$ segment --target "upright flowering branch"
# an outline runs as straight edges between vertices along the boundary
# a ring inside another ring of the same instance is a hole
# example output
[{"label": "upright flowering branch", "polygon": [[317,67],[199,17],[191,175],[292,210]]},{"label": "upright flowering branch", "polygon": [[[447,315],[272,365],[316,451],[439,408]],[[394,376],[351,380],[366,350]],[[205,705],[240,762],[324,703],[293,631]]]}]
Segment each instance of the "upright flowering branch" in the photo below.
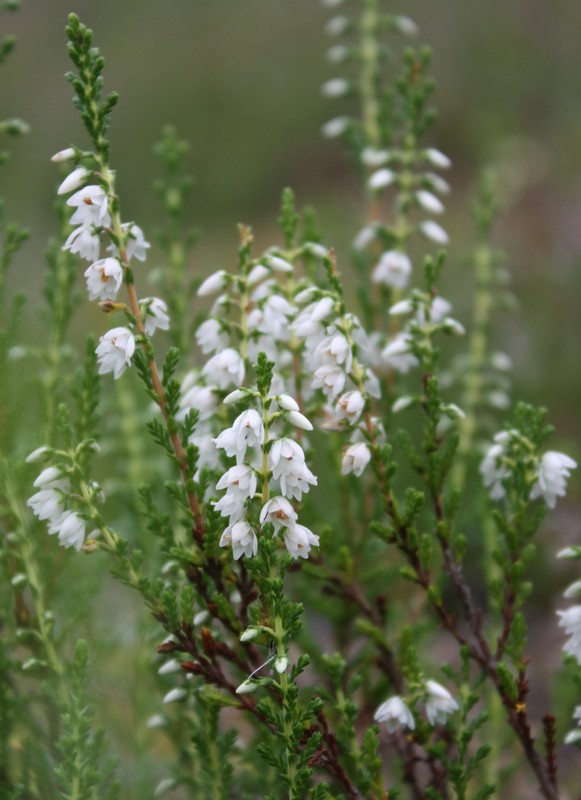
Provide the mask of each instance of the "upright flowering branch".
[{"label": "upright flowering branch", "polygon": [[[176,421],[173,417],[155,359],[151,337],[156,328],[167,328],[169,323],[164,302],[156,298],[138,299],[130,259],[132,255],[143,261],[148,246],[140,229],[134,223],[124,224],[121,219],[119,199],[115,189],[115,176],[109,165],[109,143],[106,136],[111,112],[119,97],[113,92],[101,101],[103,59],[95,48],[91,48],[92,32],[80,23],[76,15],[70,14],[67,30],[70,56],[78,70],[78,75],[69,72],[68,77],[76,93],[75,101],[95,149],[93,153],[83,153],[73,148],[57,154],[56,159],[94,162],[94,173],[83,167],[77,167],[62,184],[59,191],[65,194],[84,186],[69,199],[68,204],[78,208],[71,221],[80,224],[68,246],[77,245],[80,255],[91,259],[98,254],[100,236],[109,235],[114,256],[94,263],[85,273],[90,295],[107,303],[113,302],[122,279],[127,291],[129,320],[142,348],[148,376],[146,380],[162,414],[185,488],[194,524],[194,535],[199,543],[203,538],[205,529],[198,497],[192,484],[186,455]],[[103,337],[97,350],[102,372],[112,371],[117,379],[132,359],[135,349],[135,338],[130,328],[115,328]],[[98,178],[98,185],[83,185],[92,177]],[[125,307],[113,304],[112,309]]]}]

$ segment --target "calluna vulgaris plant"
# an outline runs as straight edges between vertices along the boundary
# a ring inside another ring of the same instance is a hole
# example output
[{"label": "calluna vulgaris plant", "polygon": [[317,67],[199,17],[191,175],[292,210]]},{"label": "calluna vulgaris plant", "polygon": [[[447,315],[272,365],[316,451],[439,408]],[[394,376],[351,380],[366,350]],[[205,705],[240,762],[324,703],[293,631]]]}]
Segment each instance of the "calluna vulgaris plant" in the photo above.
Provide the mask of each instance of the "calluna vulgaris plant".
[{"label": "calluna vulgaris plant", "polygon": [[[238,257],[203,280],[188,273],[189,254],[198,234],[185,226],[184,203],[191,182],[182,168],[187,147],[169,127],[157,149],[167,175],[158,185],[168,221],[156,238],[169,268],[156,279],[160,296],[146,296],[147,234],[127,216],[110,159],[108,129],[117,94],[103,95],[103,61],[89,31],[73,13],[66,29],[72,69],[68,76],[88,138],[52,156],[66,171],[58,190],[58,232],[48,251],[46,335],[38,356],[43,401],[37,448],[26,456],[16,436],[18,408],[2,383],[1,564],[0,797],[90,799],[134,796],[123,758],[110,759],[109,720],[92,709],[102,706],[89,657],[100,658],[97,628],[74,646],[74,626],[49,607],[56,582],[78,603],[77,569],[95,597],[104,578],[102,564],[140,597],[145,613],[138,627],[137,680],[146,686],[147,701],[136,700],[130,732],[149,753],[146,796],[186,798],[552,798],[576,797],[581,789],[574,747],[581,743],[581,649],[581,604],[563,608],[553,622],[565,630],[569,688],[558,717],[527,641],[526,600],[534,590],[529,568],[537,557],[535,537],[546,514],[564,494],[575,460],[549,449],[546,412],[511,400],[508,355],[491,350],[491,316],[505,286],[504,258],[490,242],[497,204],[492,180],[485,177],[475,208],[473,318],[462,325],[438,289],[449,237],[441,223],[450,160],[430,142],[430,52],[403,48],[399,71],[384,57],[417,27],[380,0],[325,0],[326,7],[344,6],[328,20],[329,60],[340,74],[324,84],[322,94],[355,112],[330,119],[322,134],[343,140],[366,185],[367,207],[354,223],[351,258],[321,241],[311,214],[297,212],[291,190],[283,191],[278,242],[256,253],[251,228],[240,225]],[[81,367],[68,341],[69,322],[82,301],[75,288],[84,276],[90,303],[98,303],[108,320],[98,342],[90,335]],[[19,296],[5,313],[0,342],[3,375],[9,375],[19,354]],[[24,234],[13,225],[3,226],[0,286]],[[356,270],[357,301],[343,284],[351,262]],[[119,654],[119,641],[107,657],[133,662],[136,645]],[[581,545],[558,552],[560,558],[581,559]],[[569,600],[581,595],[580,579],[564,592]],[[1,131],[22,132],[25,124],[9,120]],[[461,346],[448,353],[450,337],[461,337]],[[157,449],[143,442],[145,425]]]}]

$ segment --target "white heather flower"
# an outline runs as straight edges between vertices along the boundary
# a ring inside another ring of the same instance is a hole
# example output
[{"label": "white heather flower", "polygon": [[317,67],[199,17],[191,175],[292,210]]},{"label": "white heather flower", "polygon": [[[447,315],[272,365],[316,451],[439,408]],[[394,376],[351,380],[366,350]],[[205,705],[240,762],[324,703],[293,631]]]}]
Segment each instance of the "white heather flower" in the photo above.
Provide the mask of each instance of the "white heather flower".
[{"label": "white heather flower", "polygon": [[284,532],[284,542],[288,552],[295,559],[299,557],[307,558],[312,546],[319,546],[319,537],[307,528],[299,524],[296,524],[292,527],[287,527]]},{"label": "white heather flower", "polygon": [[447,720],[447,716],[459,710],[459,706],[452,696],[442,685],[437,682],[429,679],[426,683],[427,697],[425,702],[426,708],[426,713],[429,721],[432,725],[441,724],[445,724]]},{"label": "white heather flower", "polygon": [[369,178],[368,183],[369,188],[375,191],[378,191],[392,184],[395,178],[395,174],[390,170],[386,168],[382,168],[377,171]]},{"label": "white heather flower", "polygon": [[413,339],[410,334],[405,333],[401,333],[394,336],[382,352],[381,356],[385,365],[405,375],[411,368],[417,366],[419,362],[412,352],[411,347]]},{"label": "white heather flower", "polygon": [[215,510],[220,512],[221,516],[228,517],[230,525],[243,519],[245,515],[245,501],[244,496],[240,493],[227,493],[218,501],[213,503]]},{"label": "white heather flower", "polygon": [[359,251],[364,250],[374,241],[377,235],[377,225],[374,224],[370,224],[363,227],[354,238],[352,245],[354,249]]},{"label": "white heather flower", "polygon": [[256,492],[257,482],[257,478],[255,472],[250,466],[244,464],[240,464],[232,467],[221,477],[216,486],[218,490],[226,489],[228,493],[239,494],[242,498],[252,498]]},{"label": "white heather flower", "polygon": [[74,547],[79,552],[84,542],[85,530],[85,522],[76,512],[70,511],[66,511],[61,517],[54,519],[48,529],[49,534],[58,534],[59,543],[65,547]]},{"label": "white heather flower", "polygon": [[565,495],[567,480],[570,476],[570,470],[577,467],[577,463],[565,454],[554,451],[548,451],[543,455],[540,463],[538,480],[531,492],[531,500],[542,495],[550,508],[554,508],[556,504],[556,499]]},{"label": "white heather flower", "polygon": [[324,138],[331,139],[337,138],[343,135],[350,125],[350,121],[348,117],[344,116],[340,116],[332,119],[325,123],[321,128],[321,133]]},{"label": "white heather flower", "polygon": [[183,701],[187,696],[187,690],[180,688],[174,688],[164,696],[163,701],[164,704],[170,704],[170,703]]},{"label": "white heather flower", "polygon": [[104,336],[100,337],[100,344],[96,347],[96,352],[99,364],[99,374],[106,374],[112,371],[115,379],[118,379],[125,370],[131,363],[131,359],[135,350],[135,340],[133,334],[128,328],[122,327],[117,327],[107,332]]},{"label": "white heather flower", "polygon": [[414,404],[417,400],[412,396],[408,395],[404,395],[394,402],[392,409],[392,413],[398,413],[404,410]]},{"label": "white heather flower", "polygon": [[321,356],[328,361],[341,365],[345,372],[350,372],[352,364],[352,352],[351,345],[345,336],[341,333],[337,333],[325,338],[317,347],[315,351],[315,356]]},{"label": "white heather flower", "polygon": [[41,490],[32,496],[27,500],[27,504],[31,509],[33,513],[40,520],[48,520],[52,521],[62,516],[64,509],[64,497],[63,492],[53,488],[47,488]]},{"label": "white heather flower", "polygon": [[577,605],[570,608],[565,611],[556,611],[560,618],[559,624],[571,638],[564,646],[565,653],[574,657],[581,666],[581,606]]},{"label": "white heather flower", "polygon": [[26,463],[33,463],[44,460],[45,456],[48,456],[52,451],[50,447],[44,445],[38,448],[37,448],[28,455],[25,460]]},{"label": "white heather flower", "polygon": [[405,35],[409,36],[413,36],[417,34],[419,30],[417,25],[414,20],[407,16],[403,15],[399,15],[394,18],[394,22],[395,26],[399,32]]},{"label": "white heather flower", "polygon": [[290,395],[286,394],[282,394],[276,397],[276,401],[280,408],[286,411],[292,412],[293,411],[297,412],[300,410],[297,402]]},{"label": "white heather flower", "polygon": [[420,223],[419,228],[425,237],[438,244],[446,245],[449,241],[449,237],[446,231],[437,223],[431,220],[428,220]]},{"label": "white heather flower", "polygon": [[307,493],[311,485],[317,485],[317,479],[306,465],[304,452],[299,444],[288,438],[283,438],[274,441],[268,456],[269,464],[272,470],[273,479],[279,481],[282,494],[286,497],[301,500],[303,492]]},{"label": "white heather flower", "polygon": [[506,466],[500,462],[505,453],[504,445],[496,441],[487,451],[483,460],[480,465],[480,472],[483,478],[484,485],[490,488],[491,499],[502,499],[505,495],[505,491],[501,481],[508,476],[508,470]]},{"label": "white heather flower", "polygon": [[263,322],[262,331],[277,341],[287,341],[289,338],[289,317],[293,315],[295,310],[285,298],[279,295],[271,295],[265,302],[262,308]]},{"label": "white heather flower", "polygon": [[401,724],[411,730],[415,730],[415,720],[409,708],[400,696],[397,695],[390,698],[379,706],[374,715],[374,719],[378,724],[387,723],[388,733],[393,733]]},{"label": "white heather flower", "polygon": [[208,296],[216,293],[222,290],[226,285],[228,281],[228,273],[223,270],[219,270],[204,280],[198,289],[197,294],[199,296]]},{"label": "white heather flower", "polygon": [[262,281],[266,278],[271,274],[269,269],[263,264],[257,264],[252,268],[248,274],[247,278],[248,286],[254,286]]},{"label": "white heather flower", "polygon": [[229,334],[217,319],[209,318],[198,327],[195,335],[198,344],[204,354],[220,351],[227,347],[229,340]]},{"label": "white heather flower", "polygon": [[239,386],[243,383],[245,371],[244,361],[239,353],[231,347],[226,349],[212,357],[205,365],[202,372],[208,382],[214,383],[222,389],[225,389],[232,385]]},{"label": "white heather flower", "polygon": [[171,660],[166,662],[158,669],[158,675],[163,675],[170,674],[181,671],[181,666],[180,662],[176,659]]},{"label": "white heather flower", "polygon": [[437,196],[426,190],[420,190],[415,193],[416,199],[421,207],[431,213],[440,214],[444,212],[444,206]]},{"label": "white heather flower", "polygon": [[491,366],[500,371],[505,372],[510,372],[513,368],[513,361],[510,356],[502,352],[498,351],[493,354],[492,355],[490,360]]},{"label": "white heather flower", "polygon": [[61,470],[53,466],[44,468],[34,481],[33,486],[37,488],[61,488],[64,480]]},{"label": "white heather flower", "polygon": [[289,501],[285,498],[281,496],[275,496],[268,501],[263,507],[260,514],[260,524],[272,523],[277,533],[282,525],[286,528],[295,526],[297,519],[297,515]]},{"label": "white heather flower", "polygon": [[581,593],[581,579],[579,579],[570,584],[567,588],[563,593],[564,597],[569,599],[575,597]]},{"label": "white heather flower", "polygon": [[411,262],[408,256],[404,253],[394,250],[383,253],[373,271],[371,276],[371,280],[376,283],[380,283],[388,287],[402,289],[406,287],[408,283],[412,268]]},{"label": "white heather flower", "polygon": [[293,266],[290,262],[283,258],[275,255],[269,254],[267,257],[267,262],[270,267],[276,272],[282,272],[288,274],[293,273]]},{"label": "white heather flower", "polygon": [[51,161],[57,163],[69,161],[75,157],[76,153],[75,148],[69,147],[57,152],[51,157]]},{"label": "white heather flower", "polygon": [[194,385],[180,398],[180,409],[176,417],[179,422],[183,422],[190,409],[197,409],[199,413],[199,421],[203,422],[213,416],[214,412],[218,405],[218,398],[215,386],[202,386]]},{"label": "white heather flower", "polygon": [[409,299],[405,299],[396,303],[390,307],[388,312],[390,316],[395,316],[404,315],[408,314],[412,312],[414,308],[413,302]]},{"label": "white heather flower", "polygon": [[443,178],[439,175],[433,172],[426,172],[424,175],[424,179],[430,187],[432,189],[442,194],[449,194],[451,190],[449,183]]},{"label": "white heather flower", "polygon": [[359,390],[353,390],[341,395],[338,400],[335,409],[337,420],[347,419],[352,426],[359,418],[365,405],[365,399]]},{"label": "white heather flower", "polygon": [[144,313],[143,317],[145,332],[150,338],[157,329],[164,330],[168,330],[170,321],[167,311],[167,305],[162,299],[155,297],[150,298],[144,298],[139,301],[140,306],[144,307]]},{"label": "white heather flower", "polygon": [[335,16],[328,20],[325,26],[325,33],[330,36],[340,36],[347,32],[350,26],[350,20],[345,16]]},{"label": "white heather flower", "polygon": [[451,167],[452,163],[450,159],[442,152],[435,148],[428,148],[423,153],[424,158],[433,166],[440,169],[447,169]]},{"label": "white heather flower", "polygon": [[328,396],[329,400],[334,400],[342,391],[344,387],[346,379],[345,373],[341,367],[332,365],[323,365],[315,371],[313,381],[311,385],[313,389],[320,388]]},{"label": "white heather flower", "polygon": [[295,426],[303,430],[309,431],[313,431],[313,426],[309,420],[301,413],[298,411],[290,411],[288,414],[288,421]]},{"label": "white heather flower", "polygon": [[349,446],[344,453],[342,460],[341,474],[346,475],[352,472],[355,476],[359,477],[362,473],[369,462],[371,455],[369,448],[365,443],[361,442]]},{"label": "white heather flower", "polygon": [[262,420],[260,415],[255,409],[250,409],[245,411],[237,417],[232,426],[221,433],[214,441],[217,448],[224,449],[227,455],[231,457],[235,455],[238,465],[243,461],[247,448],[261,444],[264,431]]},{"label": "white heather flower", "polygon": [[341,64],[349,59],[350,49],[346,45],[338,44],[328,48],[326,55],[327,61],[332,64]]},{"label": "white heather flower", "polygon": [[67,201],[67,205],[77,209],[73,214],[70,221],[71,225],[92,225],[108,227],[111,221],[108,211],[108,198],[107,194],[103,188],[97,185],[89,185],[84,187],[71,196]]},{"label": "white heather flower", "polygon": [[328,316],[334,309],[334,302],[333,298],[326,296],[314,304],[310,312],[311,319],[315,322],[320,322]]},{"label": "white heather flower", "polygon": [[321,88],[321,91],[324,96],[328,98],[333,98],[343,96],[349,92],[350,86],[348,81],[342,78],[334,78],[324,83]]},{"label": "white heather flower", "polygon": [[142,229],[136,223],[123,223],[122,230],[126,237],[125,244],[127,259],[130,260],[134,257],[142,262],[146,260],[147,252],[151,245],[145,239]]},{"label": "white heather flower", "polygon": [[220,541],[220,546],[224,547],[231,544],[234,558],[236,561],[243,555],[250,557],[257,555],[258,546],[258,542],[256,534],[250,525],[245,521],[239,521],[225,529]]},{"label": "white heather flower", "polygon": [[371,147],[365,147],[361,154],[361,160],[364,165],[375,168],[379,167],[388,161],[390,154],[388,150],[381,150]]},{"label": "white heather flower", "polygon": [[119,261],[115,258],[106,258],[98,261],[93,264],[85,271],[84,275],[86,279],[89,300],[115,300],[123,279],[123,270]]},{"label": "white heather flower", "polygon": [[81,258],[90,261],[97,261],[100,251],[100,237],[94,233],[91,227],[87,225],[80,225],[71,232],[62,248],[64,250],[68,250],[72,253],[78,253]]},{"label": "white heather flower", "polygon": [[91,174],[90,171],[83,167],[78,167],[66,177],[59,187],[57,193],[59,195],[66,194],[80,188]]}]

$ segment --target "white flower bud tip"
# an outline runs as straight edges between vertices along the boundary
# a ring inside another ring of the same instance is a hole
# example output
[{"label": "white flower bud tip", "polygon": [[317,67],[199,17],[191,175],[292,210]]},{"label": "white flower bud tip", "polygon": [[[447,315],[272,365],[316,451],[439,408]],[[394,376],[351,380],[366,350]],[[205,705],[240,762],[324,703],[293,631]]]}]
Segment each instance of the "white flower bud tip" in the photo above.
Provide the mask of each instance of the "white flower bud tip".
[{"label": "white flower bud tip", "polygon": [[201,610],[194,615],[193,620],[193,625],[196,626],[200,625],[207,620],[209,616],[209,612],[206,610]]},{"label": "white flower bud tip", "polygon": [[218,292],[225,286],[228,280],[228,273],[223,270],[219,270],[204,280],[198,289],[197,294],[199,296],[208,296]]},{"label": "white flower bud tip", "polygon": [[61,184],[56,194],[62,195],[74,191],[82,186],[91,174],[85,167],[78,167],[69,174]]},{"label": "white flower bud tip", "polygon": [[236,688],[236,694],[251,694],[255,692],[258,687],[257,683],[250,680],[246,680]]},{"label": "white flower bud tip", "polygon": [[158,675],[164,675],[182,671],[181,670],[180,662],[175,659],[172,659],[161,666],[158,671]]},{"label": "white flower bud tip", "polygon": [[557,558],[575,559],[576,560],[581,558],[581,547],[567,547],[557,552]]},{"label": "white flower bud tip", "polygon": [[180,702],[184,700],[187,696],[187,690],[179,688],[174,688],[164,696],[163,701],[164,704],[169,704],[175,702]]},{"label": "white flower bud tip", "polygon": [[276,397],[276,401],[280,407],[282,409],[286,411],[299,411],[299,406],[295,400],[291,396],[287,394],[283,394]]},{"label": "white flower bud tip", "polygon": [[294,425],[299,428],[308,431],[313,431],[313,426],[310,422],[304,415],[297,411],[291,411],[288,415],[289,421]]},{"label": "white flower bud tip", "polygon": [[334,78],[324,83],[320,89],[324,97],[331,98],[340,97],[345,95],[349,92],[350,88],[348,81],[342,78]]},{"label": "white flower bud tip", "polygon": [[368,182],[369,188],[374,191],[378,191],[390,185],[394,182],[395,176],[393,172],[385,167],[375,172],[370,178]]},{"label": "white flower bud tip", "polygon": [[240,637],[240,641],[243,642],[249,641],[255,638],[260,632],[258,628],[254,627],[249,627],[242,633]]},{"label": "white flower bud tip", "polygon": [[288,659],[285,657],[280,657],[275,660],[274,668],[278,674],[282,674],[287,671],[288,665]]},{"label": "white flower bud tip", "polygon": [[70,160],[75,157],[75,148],[69,147],[57,152],[51,157],[51,161],[57,163],[65,162]]},{"label": "white flower bud tip", "polygon": [[447,169],[451,167],[452,163],[450,159],[443,153],[435,148],[429,148],[424,151],[424,156],[429,163],[438,168],[443,169]]},{"label": "white flower bud tip", "polygon": [[43,460],[44,458],[52,453],[52,449],[47,446],[41,446],[30,453],[25,459],[26,463],[32,463]]},{"label": "white flower bud tip", "polygon": [[224,404],[235,404],[239,402],[248,396],[248,392],[241,389],[236,389],[228,394],[224,399]]},{"label": "white flower bud tip", "polygon": [[331,139],[337,138],[343,135],[348,128],[350,122],[349,118],[345,116],[341,116],[332,119],[325,123],[321,128],[321,134],[324,138]]}]

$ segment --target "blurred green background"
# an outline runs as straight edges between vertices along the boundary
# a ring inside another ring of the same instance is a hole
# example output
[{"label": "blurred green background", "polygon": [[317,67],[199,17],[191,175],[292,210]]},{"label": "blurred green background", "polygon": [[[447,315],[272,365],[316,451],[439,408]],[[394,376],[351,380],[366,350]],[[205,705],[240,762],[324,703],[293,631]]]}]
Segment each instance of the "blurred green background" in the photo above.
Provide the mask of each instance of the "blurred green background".
[{"label": "blurred green background", "polygon": [[[344,159],[340,144],[320,139],[320,124],[348,108],[346,101],[321,99],[319,85],[338,71],[324,61],[329,40],[321,31],[331,12],[315,0],[37,0],[24,0],[21,13],[2,16],[2,25],[18,37],[18,49],[1,71],[0,101],[4,116],[21,116],[33,126],[30,136],[14,143],[12,159],[1,175],[11,217],[35,232],[19,260],[17,280],[38,291],[42,280],[44,242],[55,226],[52,209],[57,172],[49,155],[74,141],[82,146],[86,139],[71,101],[72,91],[62,76],[68,68],[63,29],[68,11],[74,10],[94,29],[96,42],[106,57],[106,87],[122,94],[112,122],[112,160],[116,166],[125,215],[150,232],[159,217],[159,205],[150,188],[160,169],[151,152],[163,124],[171,121],[192,144],[190,166],[197,180],[190,218],[204,231],[191,268],[203,273],[234,263],[237,223],[243,221],[254,226],[259,246],[272,243],[281,187],[293,185],[300,203],[317,206],[325,240],[336,245],[345,267],[349,241],[362,220],[362,193],[357,177]],[[579,66],[580,5],[577,0],[489,0],[485,2],[407,0],[391,7],[416,19],[421,32],[415,41],[433,46],[439,116],[431,141],[452,156],[454,191],[446,224],[453,235],[448,290],[460,312],[468,284],[463,256],[472,234],[467,209],[481,166],[491,163],[501,168],[505,207],[497,241],[507,250],[521,309],[514,316],[500,320],[499,343],[515,358],[517,383],[525,396],[548,405],[562,435],[581,433],[575,401],[581,388],[578,350],[581,231],[581,70]]]},{"label": "blurred green background", "polygon": [[[64,31],[67,13],[74,10],[94,30],[96,43],[106,57],[105,86],[122,94],[111,127],[112,151],[125,218],[139,222],[149,239],[162,213],[151,186],[162,170],[151,152],[164,124],[172,122],[192,146],[188,169],[197,177],[189,219],[203,230],[190,267],[201,274],[236,265],[237,222],[249,223],[255,230],[258,250],[280,240],[276,225],[280,192],[288,184],[295,189],[299,205],[315,205],[325,242],[336,246],[344,274],[348,272],[349,244],[364,220],[364,197],[357,175],[345,159],[340,143],[322,141],[318,130],[325,121],[348,110],[348,101],[322,99],[319,84],[339,73],[324,60],[329,41],[322,31],[330,12],[314,0],[25,0],[20,13],[0,17],[3,32],[16,34],[19,46],[0,71],[0,118],[19,116],[31,123],[31,135],[11,143],[12,158],[0,174],[9,217],[33,231],[12,272],[12,289],[31,293],[24,337],[43,335],[33,318],[41,297],[46,239],[55,232],[54,197],[60,173],[49,156],[73,142],[82,147],[87,141],[63,74],[68,70]],[[450,155],[455,165],[449,177],[454,189],[444,224],[453,236],[444,293],[454,301],[459,319],[467,320],[471,282],[466,259],[473,232],[469,209],[481,168],[492,164],[499,169],[504,208],[497,231],[497,244],[506,250],[520,309],[497,315],[496,345],[514,358],[516,395],[547,407],[558,432],[549,445],[580,459],[581,425],[577,402],[581,394],[581,146],[581,75],[579,49],[581,14],[580,0],[438,0],[402,0],[391,9],[414,17],[421,31],[414,43],[433,46],[439,116],[429,141]],[[131,668],[136,688],[142,679],[143,656],[138,625],[132,629],[127,610],[117,619],[118,593],[101,598],[100,615],[92,624],[106,628],[112,640],[119,633],[136,653]],[[575,475],[568,502],[560,505],[547,524],[560,543],[578,536],[579,479]],[[90,565],[72,565],[72,559],[64,569],[72,589],[87,581],[99,582]],[[94,307],[84,304],[80,315],[87,326],[102,333],[108,324]],[[117,707],[128,686],[108,685],[111,707]],[[142,732],[132,747],[140,749],[151,734]],[[132,719],[118,725],[130,741]],[[554,657],[558,662],[560,645],[553,630]],[[149,266],[162,266],[154,249]],[[152,712],[159,705],[156,696],[149,699]],[[39,443],[31,429],[31,448]]]}]

